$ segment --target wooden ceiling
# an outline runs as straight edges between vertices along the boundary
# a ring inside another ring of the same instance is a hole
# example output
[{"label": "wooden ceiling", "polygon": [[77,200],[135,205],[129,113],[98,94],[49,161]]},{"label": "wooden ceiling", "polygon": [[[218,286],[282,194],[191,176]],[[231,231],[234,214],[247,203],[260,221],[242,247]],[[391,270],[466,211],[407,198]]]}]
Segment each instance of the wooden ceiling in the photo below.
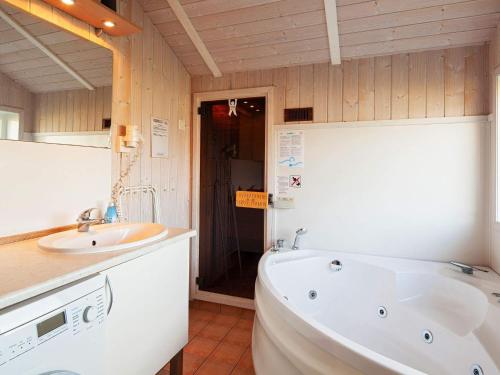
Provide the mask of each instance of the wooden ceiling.
[{"label": "wooden ceiling", "polygon": [[[193,25],[223,73],[325,62],[330,60],[324,5],[324,0],[179,0]],[[340,38],[341,54],[342,59],[398,53],[483,43],[491,39],[495,28],[500,20],[500,0],[337,0],[337,14]],[[197,75],[210,73],[197,51],[165,0],[140,0],[146,13],[157,27],[191,74]]]},{"label": "wooden ceiling", "polygon": [[[79,89],[84,87],[73,77],[4,21],[0,18],[0,71],[33,93]],[[0,7],[9,14],[60,58],[76,71],[95,87],[112,86],[112,52],[91,42],[82,39],[68,32],[62,30],[50,24],[2,3]]]}]

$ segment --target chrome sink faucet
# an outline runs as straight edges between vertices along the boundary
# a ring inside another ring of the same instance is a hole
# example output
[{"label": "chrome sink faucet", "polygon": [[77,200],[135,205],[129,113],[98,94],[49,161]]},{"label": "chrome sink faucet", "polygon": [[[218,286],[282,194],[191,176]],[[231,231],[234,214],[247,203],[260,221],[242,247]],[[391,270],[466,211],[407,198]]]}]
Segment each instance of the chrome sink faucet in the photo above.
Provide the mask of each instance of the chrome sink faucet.
[{"label": "chrome sink faucet", "polygon": [[305,228],[301,228],[297,229],[295,233],[296,233],[294,241],[292,248],[293,250],[297,250],[299,249],[298,244],[299,237],[307,233],[307,229]]},{"label": "chrome sink faucet", "polygon": [[88,232],[91,225],[101,224],[104,223],[104,219],[100,218],[101,219],[91,219],[91,213],[96,210],[99,210],[96,208],[91,208],[86,210],[81,213],[80,214],[77,219],[77,228],[78,232]]},{"label": "chrome sink faucet", "polygon": [[472,266],[462,263],[454,261],[450,261],[449,263],[459,268],[460,268],[463,273],[472,275],[474,271],[475,270],[476,270],[487,273],[488,271],[489,270],[485,270]]}]

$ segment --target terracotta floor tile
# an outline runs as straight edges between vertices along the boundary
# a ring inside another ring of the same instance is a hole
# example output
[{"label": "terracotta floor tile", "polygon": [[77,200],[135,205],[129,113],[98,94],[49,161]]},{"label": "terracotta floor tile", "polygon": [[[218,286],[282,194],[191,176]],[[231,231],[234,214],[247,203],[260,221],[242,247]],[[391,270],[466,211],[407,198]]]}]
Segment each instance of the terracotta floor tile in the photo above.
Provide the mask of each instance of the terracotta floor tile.
[{"label": "terracotta floor tile", "polygon": [[252,348],[248,348],[243,355],[239,362],[239,364],[243,365],[243,367],[248,368],[253,368],[252,352]]},{"label": "terracotta floor tile", "polygon": [[[251,338],[255,311],[195,300],[190,302],[189,317],[189,342],[184,351],[184,358],[183,375],[255,375],[251,355]],[[168,364],[156,375],[170,375]]]},{"label": "terracotta floor tile", "polygon": [[239,316],[218,314],[213,320],[212,323],[231,327],[233,326],[238,322],[239,318]]},{"label": "terracotta floor tile", "polygon": [[207,360],[198,370],[195,374],[198,375],[229,375],[235,366],[227,363],[213,360]]},{"label": "terracotta floor tile", "polygon": [[201,320],[194,320],[189,322],[189,340],[190,340],[196,335],[204,328],[209,324],[209,322]]},{"label": "terracotta floor tile", "polygon": [[253,365],[251,350],[251,348],[247,348],[247,349],[239,361],[231,374],[232,375],[255,375],[255,371]]},{"label": "terracotta floor tile", "polygon": [[254,319],[255,313],[255,311],[253,310],[244,309],[244,310],[241,316],[242,319]]},{"label": "terracotta floor tile", "polygon": [[241,316],[244,310],[244,309],[232,306],[225,305],[221,305],[221,314],[228,315],[237,316],[237,317]]},{"label": "terracotta floor tile", "polygon": [[188,353],[184,353],[183,358],[183,375],[193,375],[199,368],[206,359],[205,357],[199,356],[195,354]]},{"label": "terracotta floor tile", "polygon": [[215,318],[216,314],[213,312],[208,311],[204,310],[192,309],[190,312],[189,320],[192,321],[200,320],[209,322]]},{"label": "terracotta floor tile", "polygon": [[209,358],[209,360],[214,360],[220,362],[224,362],[231,365],[235,366],[241,358],[246,349],[242,346],[226,343],[221,343],[212,353]]},{"label": "terracotta floor tile", "polygon": [[216,324],[212,322],[211,322],[198,333],[198,336],[201,337],[208,338],[213,340],[220,341],[225,337],[230,330],[232,326],[227,326]]},{"label": "terracotta floor tile", "polygon": [[156,375],[170,375],[169,364],[166,365],[166,366],[159,371]]},{"label": "terracotta floor tile", "polygon": [[252,331],[245,329],[238,328],[234,327],[229,332],[226,336],[225,336],[223,341],[227,343],[238,345],[246,347],[250,345],[251,343]]},{"label": "terracotta floor tile", "polygon": [[[255,371],[253,368],[249,369],[245,369],[237,367],[231,372],[231,375],[255,375]],[[279,375],[281,375],[280,373]]]},{"label": "terracotta floor tile", "polygon": [[196,305],[195,307],[196,309],[208,311],[216,313],[220,313],[221,311],[221,305],[216,303],[213,303],[205,301],[196,301]]},{"label": "terracotta floor tile", "polygon": [[234,327],[243,329],[248,330],[252,330],[253,328],[253,318],[252,320],[248,319],[239,319],[235,325]]},{"label": "terracotta floor tile", "polygon": [[196,336],[193,340],[189,342],[185,349],[184,348],[185,353],[193,354],[202,357],[207,357],[215,348],[219,343],[218,341],[207,338]]}]

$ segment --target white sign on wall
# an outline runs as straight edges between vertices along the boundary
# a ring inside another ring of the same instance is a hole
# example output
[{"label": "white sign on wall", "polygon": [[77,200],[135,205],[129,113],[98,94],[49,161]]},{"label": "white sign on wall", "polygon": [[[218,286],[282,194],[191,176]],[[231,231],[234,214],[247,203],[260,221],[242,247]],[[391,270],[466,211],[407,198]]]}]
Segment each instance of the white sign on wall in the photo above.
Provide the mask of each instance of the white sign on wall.
[{"label": "white sign on wall", "polygon": [[151,156],[154,158],[168,158],[169,131],[168,126],[168,122],[166,119],[162,119],[153,117],[151,119]]},{"label": "white sign on wall", "polygon": [[304,168],[304,130],[299,130],[291,131],[285,130],[283,131],[279,131],[278,138],[279,155],[278,160],[279,167],[298,168]]}]

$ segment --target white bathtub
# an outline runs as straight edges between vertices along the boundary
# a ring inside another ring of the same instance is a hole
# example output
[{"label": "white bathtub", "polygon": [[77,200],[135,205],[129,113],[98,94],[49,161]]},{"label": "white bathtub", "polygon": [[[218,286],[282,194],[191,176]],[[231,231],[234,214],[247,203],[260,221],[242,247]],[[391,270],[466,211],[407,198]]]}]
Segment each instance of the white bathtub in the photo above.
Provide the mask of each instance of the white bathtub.
[{"label": "white bathtub", "polygon": [[[253,335],[253,348],[254,366],[258,375],[331,374],[465,374],[496,375],[500,373],[500,299],[491,294],[500,291],[500,277],[492,271],[485,273],[476,271],[473,276],[464,274],[454,266],[443,263],[349,254],[329,251],[301,250],[276,253],[267,252],[260,261],[255,297],[256,313]],[[342,263],[341,271],[334,271],[330,264],[335,259]]]}]

